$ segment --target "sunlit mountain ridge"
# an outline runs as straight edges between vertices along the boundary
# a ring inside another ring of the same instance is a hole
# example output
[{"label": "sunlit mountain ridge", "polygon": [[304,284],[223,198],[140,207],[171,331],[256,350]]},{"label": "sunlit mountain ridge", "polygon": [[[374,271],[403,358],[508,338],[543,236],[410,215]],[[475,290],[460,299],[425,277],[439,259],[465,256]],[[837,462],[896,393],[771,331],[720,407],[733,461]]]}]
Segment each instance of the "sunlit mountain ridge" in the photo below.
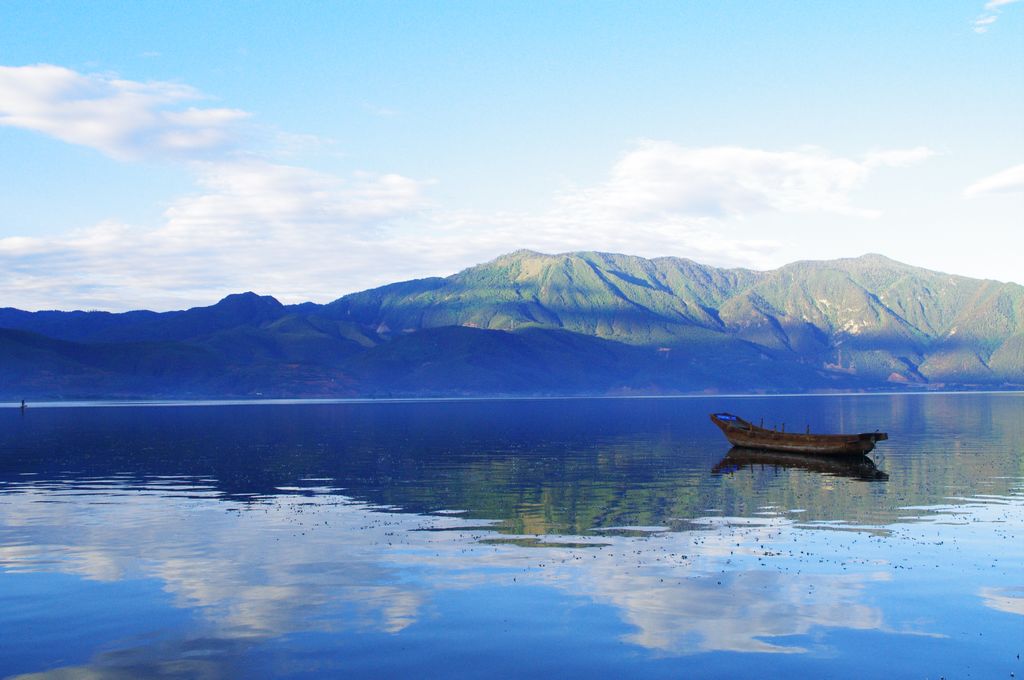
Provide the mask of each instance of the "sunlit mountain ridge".
[{"label": "sunlit mountain ridge", "polygon": [[716,268],[685,259],[584,252],[551,255],[518,250],[448,277],[407,281],[347,295],[329,304],[282,305],[272,297],[246,293],[229,296],[214,305],[175,312],[25,312],[9,308],[0,311],[0,397],[17,398],[244,396],[355,396],[536,394],[665,394],[708,391],[751,392],[842,390],[1015,388],[1024,386],[1024,286],[969,278],[912,267],[875,254],[850,259],[796,262],[768,272]]}]

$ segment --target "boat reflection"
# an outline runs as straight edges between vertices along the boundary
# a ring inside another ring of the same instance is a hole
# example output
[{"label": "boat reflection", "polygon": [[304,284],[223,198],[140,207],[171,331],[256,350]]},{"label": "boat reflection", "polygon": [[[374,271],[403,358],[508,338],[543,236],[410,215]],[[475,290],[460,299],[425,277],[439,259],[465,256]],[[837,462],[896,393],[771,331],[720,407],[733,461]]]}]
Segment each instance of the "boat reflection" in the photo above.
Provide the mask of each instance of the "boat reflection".
[{"label": "boat reflection", "polygon": [[734,446],[722,460],[713,467],[712,472],[716,474],[732,473],[744,468],[753,468],[757,466],[767,466],[798,469],[867,481],[885,481],[889,479],[889,475],[878,468],[872,460],[865,455],[855,456],[829,457],[771,452]]}]

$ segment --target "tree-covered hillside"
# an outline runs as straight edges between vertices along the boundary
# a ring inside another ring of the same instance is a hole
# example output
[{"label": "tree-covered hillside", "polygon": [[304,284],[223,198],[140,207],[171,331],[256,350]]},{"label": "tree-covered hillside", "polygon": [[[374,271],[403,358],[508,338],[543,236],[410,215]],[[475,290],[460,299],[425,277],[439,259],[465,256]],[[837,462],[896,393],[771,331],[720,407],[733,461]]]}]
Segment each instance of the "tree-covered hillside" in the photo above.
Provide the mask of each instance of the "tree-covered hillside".
[{"label": "tree-covered hillside", "polygon": [[653,259],[601,253],[542,254],[520,250],[444,279],[428,279],[349,295],[325,307],[324,314],[353,321],[387,335],[440,326],[456,325],[511,331],[531,327],[556,328],[633,345],[688,349],[710,343],[735,352],[736,340],[745,341],[778,361],[795,361],[827,371],[898,383],[979,383],[1024,382],[1024,288],[1018,285],[959,277],[908,266],[877,255],[823,262],[798,262],[770,272],[718,269],[680,258]]},{"label": "tree-covered hillside", "polygon": [[348,295],[328,304],[281,305],[275,298],[247,293],[230,296],[213,306],[167,313],[40,312],[0,309],[0,397],[62,398],[112,396],[311,396],[487,394],[672,393],[708,391],[794,391],[849,389],[1018,387],[1024,385],[1024,286],[936,273],[872,255],[851,259],[794,263],[769,272],[715,268],[680,258],[648,258],[591,252],[551,255],[520,250],[447,277],[408,281]]}]

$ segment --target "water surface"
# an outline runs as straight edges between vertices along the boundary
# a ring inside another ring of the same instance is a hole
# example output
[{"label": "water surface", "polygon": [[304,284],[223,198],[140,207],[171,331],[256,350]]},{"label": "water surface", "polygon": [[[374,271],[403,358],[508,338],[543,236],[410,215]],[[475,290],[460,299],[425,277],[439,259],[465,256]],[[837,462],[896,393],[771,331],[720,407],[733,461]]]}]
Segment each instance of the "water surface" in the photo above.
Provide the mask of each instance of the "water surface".
[{"label": "water surface", "polygon": [[[390,675],[445,677],[565,676],[702,677],[797,674],[816,677],[1021,677],[1024,630],[1024,394],[935,394],[832,397],[464,401],[395,403],[303,403],[3,409],[0,415],[0,667],[4,675],[135,677],[379,677]],[[797,430],[889,431],[869,462],[846,466],[733,454],[706,414],[720,409]]]}]

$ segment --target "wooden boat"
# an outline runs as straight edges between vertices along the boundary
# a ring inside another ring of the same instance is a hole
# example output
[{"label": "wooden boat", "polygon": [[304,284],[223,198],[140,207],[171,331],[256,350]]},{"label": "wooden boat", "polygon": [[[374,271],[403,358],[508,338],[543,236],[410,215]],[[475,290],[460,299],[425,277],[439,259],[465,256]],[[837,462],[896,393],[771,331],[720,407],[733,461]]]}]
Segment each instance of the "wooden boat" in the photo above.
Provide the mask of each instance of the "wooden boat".
[{"label": "wooden boat", "polygon": [[880,432],[853,434],[821,434],[797,433],[765,429],[729,413],[716,413],[710,415],[712,422],[721,429],[727,440],[735,446],[751,449],[766,450],[808,455],[833,455],[840,456],[863,455],[874,449],[875,442],[888,439],[887,434]]}]

